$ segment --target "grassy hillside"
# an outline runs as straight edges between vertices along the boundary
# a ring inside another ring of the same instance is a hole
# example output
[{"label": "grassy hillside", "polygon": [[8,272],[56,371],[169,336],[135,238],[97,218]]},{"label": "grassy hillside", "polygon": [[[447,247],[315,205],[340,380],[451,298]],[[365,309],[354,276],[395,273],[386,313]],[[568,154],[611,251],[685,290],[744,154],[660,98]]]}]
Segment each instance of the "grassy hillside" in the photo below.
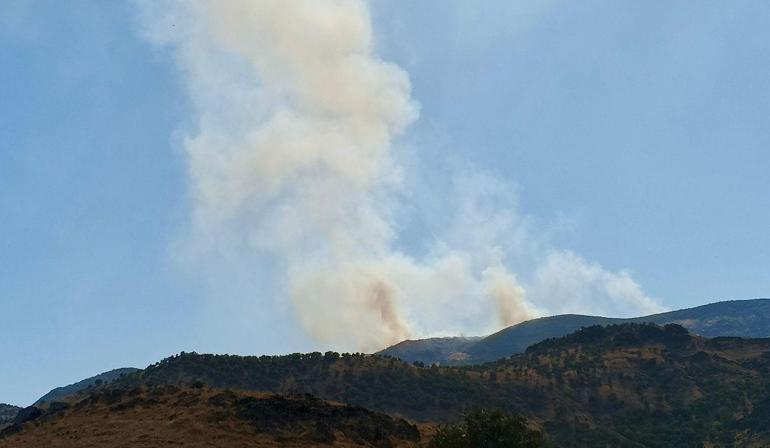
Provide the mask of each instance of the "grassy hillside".
[{"label": "grassy hillside", "polygon": [[[148,440],[166,440],[177,417],[185,414],[188,421],[201,418],[195,429],[182,425],[178,431],[210,431],[211,412],[211,400],[225,400],[227,410],[223,425],[239,434],[242,428],[260,425],[245,419],[242,406],[246,395],[263,400],[265,392],[300,397],[308,393],[325,400],[358,406],[428,424],[458,421],[473,409],[497,409],[526,416],[536,426],[545,430],[558,447],[649,447],[770,446],[770,339],[710,338],[691,335],[680,325],[627,324],[587,327],[564,337],[544,340],[513,357],[481,365],[420,367],[394,358],[360,354],[318,353],[254,357],[182,353],[103,386],[87,389],[68,400],[88,408],[50,403],[53,411],[22,410],[25,419],[37,418],[20,432],[6,437],[40,437],[23,440],[43,443],[51,437],[94,440],[94,447],[103,435],[143,429]],[[261,415],[307,416],[287,426],[304,429],[295,434],[281,426],[263,422],[270,437],[288,438],[310,447],[318,419],[334,427],[335,441],[342,443],[356,439],[342,431],[344,418],[334,413],[333,422],[322,419],[330,410],[305,411],[306,403],[291,411],[272,411],[270,400],[256,404],[254,417]],[[73,419],[66,424],[45,423],[59,411]],[[227,389],[251,392],[216,397]],[[100,425],[114,425],[114,431],[99,430]],[[239,439],[227,447],[247,443]]]},{"label": "grassy hillside", "polygon": [[482,339],[482,337],[443,337],[441,338],[432,338],[417,340],[405,340],[382,351],[377,354],[392,356],[408,362],[421,362],[425,364],[444,363],[463,363],[468,357],[467,353],[471,347]]},{"label": "grassy hillside", "polygon": [[359,354],[313,353],[274,357],[248,357],[182,354],[165,360],[115,383],[115,387],[134,387],[138,385],[187,385],[199,380],[214,387],[280,393],[311,393],[325,399],[358,405],[420,421],[456,421],[464,413],[476,407],[522,413],[543,425],[560,446],[625,446],[629,447],[726,445],[759,446],[768,443],[770,392],[767,373],[770,369],[770,339],[708,338],[691,336],[681,326],[627,325],[586,328],[566,337],[546,340],[511,358],[483,365],[420,368],[393,358]]},{"label": "grassy hillside", "polygon": [[629,319],[630,322],[650,322],[659,324],[670,323],[677,323],[685,327],[692,333],[708,337],[733,336],[748,338],[759,338],[770,337],[770,299],[724,301],[687,309],[673,311],[640,318]]},{"label": "grassy hillside", "polygon": [[438,363],[445,365],[470,364],[488,362],[523,352],[528,347],[545,339],[563,336],[587,326],[629,323],[653,323],[661,325],[669,323],[677,323],[688,329],[691,333],[709,337],[732,336],[751,338],[770,337],[770,299],[747,300],[719,302],[702,306],[636,318],[624,319],[579,315],[559,315],[531,320],[507,328],[481,339],[462,344],[462,338],[447,338],[406,341],[384,350],[378,354],[395,356],[410,362],[419,361],[427,364]]},{"label": "grassy hillside", "polygon": [[478,363],[492,361],[518,353],[522,353],[530,346],[549,338],[564,336],[585,327],[597,325],[605,325],[622,323],[623,319],[616,319],[592,316],[574,315],[560,315],[531,320],[509,327],[491,335],[468,347],[466,362]]},{"label": "grassy hillside", "polygon": [[33,415],[25,422],[6,430],[0,441],[0,446],[9,448],[48,447],[54,448],[125,447],[134,448],[168,446],[203,447],[335,447],[373,447],[392,448],[416,446],[420,441],[419,429],[405,421],[358,407],[326,402],[309,396],[287,397],[275,395],[214,390],[200,386],[184,388],[166,386],[154,388],[108,389],[93,391],[65,402],[58,402]]}]

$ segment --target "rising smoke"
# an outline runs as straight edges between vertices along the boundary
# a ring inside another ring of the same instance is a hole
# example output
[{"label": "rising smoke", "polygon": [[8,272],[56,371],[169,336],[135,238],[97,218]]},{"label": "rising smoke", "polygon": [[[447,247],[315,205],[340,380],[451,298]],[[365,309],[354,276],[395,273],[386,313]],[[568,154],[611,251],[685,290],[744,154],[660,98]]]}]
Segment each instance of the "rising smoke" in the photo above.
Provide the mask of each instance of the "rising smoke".
[{"label": "rising smoke", "polygon": [[[531,285],[522,284],[504,264],[512,245],[505,238],[537,239],[533,233],[509,218],[515,210],[475,210],[484,197],[484,187],[457,200],[458,217],[444,234],[448,237],[420,256],[398,249],[398,220],[406,187],[404,166],[393,143],[417,119],[419,107],[411,97],[409,77],[400,67],[380,59],[374,51],[372,25],[367,3],[360,0],[233,0],[142,4],[144,23],[150,40],[172,47],[195,109],[196,128],[183,142],[190,180],[193,209],[190,243],[202,258],[225,239],[275,261],[284,278],[278,279],[302,327],[312,336],[334,347],[375,350],[408,337],[465,332],[484,332],[552,311],[581,311],[588,301],[602,309],[602,303],[619,304],[623,312],[657,310],[656,306],[625,273],[611,274],[573,254],[542,246],[529,258],[533,275]],[[483,175],[470,175],[457,182],[478,186],[488,183]],[[453,245],[450,234],[461,237],[467,244]],[[491,223],[501,223],[494,233],[484,230]],[[568,285],[560,283],[559,272],[569,276]]]}]

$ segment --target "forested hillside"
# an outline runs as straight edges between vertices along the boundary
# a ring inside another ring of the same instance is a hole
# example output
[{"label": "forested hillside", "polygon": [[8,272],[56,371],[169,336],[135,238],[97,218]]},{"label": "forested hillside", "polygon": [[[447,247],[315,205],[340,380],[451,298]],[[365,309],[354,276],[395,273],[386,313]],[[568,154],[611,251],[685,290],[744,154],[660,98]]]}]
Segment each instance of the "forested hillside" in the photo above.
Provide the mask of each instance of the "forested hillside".
[{"label": "forested hillside", "polygon": [[522,322],[483,338],[434,338],[418,340],[407,340],[379,352],[379,354],[394,356],[409,362],[419,361],[428,364],[456,365],[481,363],[493,361],[523,352],[530,346],[548,338],[561,337],[587,326],[632,323],[652,323],[660,325],[675,323],[687,328],[692,334],[710,337],[731,336],[750,338],[770,337],[770,299],[726,301],[646,316],[625,319],[569,314],[545,317]]},{"label": "forested hillside", "polygon": [[483,365],[450,367],[412,365],[393,358],[359,354],[315,353],[273,357],[249,357],[184,354],[169,358],[115,383],[114,387],[169,384],[182,385],[198,381],[213,387],[285,393],[309,393],[327,399],[354,404],[420,421],[455,421],[472,408],[498,409],[522,413],[543,425],[560,446],[584,446],[589,443],[611,446],[691,446],[692,441],[762,446],[768,439],[770,400],[767,373],[770,368],[770,339],[708,338],[691,336],[679,325],[627,324],[616,326],[586,328],[563,338],[546,340],[509,359]]}]

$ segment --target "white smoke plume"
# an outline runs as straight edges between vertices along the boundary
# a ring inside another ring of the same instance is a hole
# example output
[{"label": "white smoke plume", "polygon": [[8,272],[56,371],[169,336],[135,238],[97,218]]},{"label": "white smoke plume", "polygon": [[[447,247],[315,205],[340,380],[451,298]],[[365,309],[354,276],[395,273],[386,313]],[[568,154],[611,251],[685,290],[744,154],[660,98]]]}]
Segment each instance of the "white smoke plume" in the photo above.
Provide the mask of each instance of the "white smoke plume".
[{"label": "white smoke plume", "polygon": [[[433,248],[420,257],[397,249],[398,221],[404,171],[394,146],[398,138],[418,116],[418,106],[411,97],[409,76],[396,65],[380,60],[375,51],[369,5],[361,0],[214,0],[141,4],[147,36],[156,43],[172,47],[196,111],[196,128],[184,141],[194,208],[191,243],[201,258],[226,242],[242,245],[273,260],[285,275],[280,281],[302,327],[315,338],[338,348],[375,350],[409,337],[464,332],[484,332],[552,311],[605,311],[601,299],[624,311],[658,308],[625,273],[612,274],[573,255],[534,244],[538,237],[519,221],[515,210],[501,210],[484,195],[498,184],[478,176],[458,177],[457,217]],[[532,292],[505,267],[506,259],[528,260],[532,270]]]}]

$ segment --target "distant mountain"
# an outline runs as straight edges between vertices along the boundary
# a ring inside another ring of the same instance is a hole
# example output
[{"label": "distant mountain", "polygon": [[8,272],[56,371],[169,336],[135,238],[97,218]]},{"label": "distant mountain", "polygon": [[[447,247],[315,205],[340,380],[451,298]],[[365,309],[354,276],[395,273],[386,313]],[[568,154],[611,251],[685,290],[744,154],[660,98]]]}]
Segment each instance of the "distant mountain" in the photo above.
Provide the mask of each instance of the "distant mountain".
[{"label": "distant mountain", "polygon": [[21,408],[11,405],[0,403],[0,430],[9,423],[13,421],[16,416]]},{"label": "distant mountain", "polygon": [[402,419],[354,406],[328,402],[309,396],[286,397],[277,395],[214,390],[199,386],[181,388],[171,386],[145,387],[128,390],[99,388],[80,398],[32,409],[25,417],[0,433],[0,446],[8,448],[55,447],[61,448],[110,447],[154,448],[159,446],[212,447],[357,447],[405,448],[418,446],[421,437],[417,427]]},{"label": "distant mountain", "polygon": [[61,399],[74,394],[90,387],[98,386],[112,382],[124,376],[140,370],[135,368],[118,368],[86,379],[67,386],[59,387],[52,390],[37,400],[36,405]]},{"label": "distant mountain", "polygon": [[185,414],[184,408],[201,402],[188,393],[169,399],[155,397],[156,391],[168,385],[186,389],[202,383],[219,390],[233,390],[288,394],[311,394],[325,400],[354,405],[431,424],[456,421],[471,409],[493,409],[521,413],[547,432],[558,447],[664,447],[707,446],[766,447],[770,445],[770,339],[708,338],[691,335],[680,325],[627,324],[587,327],[564,337],[547,339],[510,358],[482,365],[417,367],[394,358],[360,354],[315,353],[280,356],[245,357],[222,355],[179,354],[102,387],[88,390],[70,399],[87,405],[95,400],[116,404],[115,413],[131,403],[130,395],[147,389],[148,398],[136,406],[137,411],[161,404],[167,418]]},{"label": "distant mountain", "polygon": [[447,360],[451,360],[459,362],[465,361],[468,356],[467,353],[472,346],[480,341],[483,337],[445,337],[441,338],[432,338],[416,340],[405,340],[384,350],[378,354],[393,356],[408,362],[422,362],[426,364],[430,364]]},{"label": "distant mountain", "polygon": [[587,326],[629,323],[653,323],[657,324],[678,323],[693,333],[709,337],[730,336],[753,338],[770,337],[770,299],[748,300],[724,301],[696,307],[647,316],[626,319],[568,314],[541,318],[520,323],[483,338],[468,342],[466,338],[439,338],[405,341],[383,350],[377,354],[397,357],[409,362],[419,361],[428,364],[459,365],[489,362],[525,351],[527,347],[546,339],[565,335]]}]

